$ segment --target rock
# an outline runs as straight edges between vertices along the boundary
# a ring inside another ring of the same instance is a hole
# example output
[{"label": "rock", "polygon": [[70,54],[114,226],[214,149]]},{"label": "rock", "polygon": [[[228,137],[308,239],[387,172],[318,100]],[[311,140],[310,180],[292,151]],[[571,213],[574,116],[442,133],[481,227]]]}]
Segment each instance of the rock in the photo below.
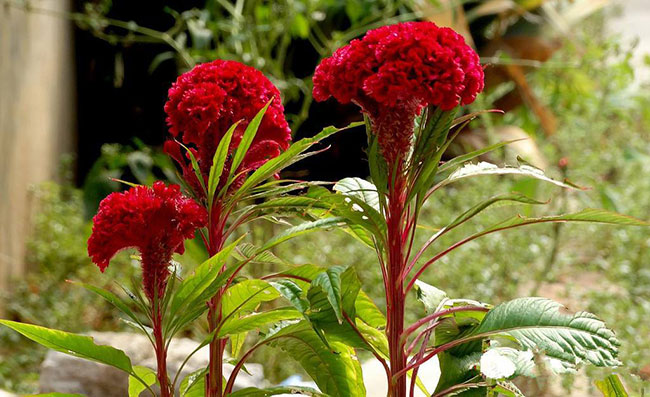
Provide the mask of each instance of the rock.
[{"label": "rock", "polygon": [[19,397],[15,394],[14,394],[1,390],[0,391],[0,397]]},{"label": "rock", "polygon": [[[41,393],[55,392],[68,393],[78,393],[90,397],[122,397],[128,394],[128,375],[112,367],[78,358],[50,350],[41,366],[40,382],[39,387]],[[155,369],[156,365],[155,357],[150,343],[146,336],[132,333],[100,332],[89,333],[98,344],[108,345],[121,349],[130,357],[133,364]],[[168,355],[168,370],[172,379],[183,361],[199,344],[195,341],[185,338],[180,338],[172,341]],[[263,373],[263,366],[259,364],[247,364],[246,368],[251,375],[240,372],[235,383],[235,390],[247,387],[266,387],[266,382]],[[208,347],[206,346],[195,353],[188,361],[182,370],[178,379],[182,379],[189,374],[208,365]],[[226,364],[223,369],[227,378],[232,370],[232,365]]]}]

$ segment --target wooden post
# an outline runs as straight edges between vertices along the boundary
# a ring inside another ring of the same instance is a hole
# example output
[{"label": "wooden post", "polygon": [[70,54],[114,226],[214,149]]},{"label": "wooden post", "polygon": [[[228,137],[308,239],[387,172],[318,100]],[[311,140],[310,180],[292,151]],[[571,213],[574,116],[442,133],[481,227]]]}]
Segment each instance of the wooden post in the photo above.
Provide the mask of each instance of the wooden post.
[{"label": "wooden post", "polygon": [[[38,10],[26,11],[21,2],[13,0],[0,0],[0,291],[8,291],[13,278],[21,276],[26,271],[25,257],[26,251],[25,246],[30,230],[31,188],[44,181],[56,178],[61,155],[73,149],[75,101],[73,43],[72,22],[61,15],[70,11],[70,0],[38,0],[28,2]],[[41,9],[50,10],[54,13],[42,13]]]}]

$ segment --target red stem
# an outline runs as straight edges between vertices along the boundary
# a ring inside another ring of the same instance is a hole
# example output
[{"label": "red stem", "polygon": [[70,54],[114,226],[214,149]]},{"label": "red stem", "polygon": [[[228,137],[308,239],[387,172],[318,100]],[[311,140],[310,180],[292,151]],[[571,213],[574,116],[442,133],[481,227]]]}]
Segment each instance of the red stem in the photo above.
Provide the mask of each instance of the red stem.
[{"label": "red stem", "polygon": [[[227,339],[215,338],[211,341],[209,348],[209,358],[208,372],[206,382],[206,397],[223,397],[223,360]],[[208,253],[210,257],[219,252],[223,247],[225,241],[225,237],[223,232],[226,220],[222,213],[221,203],[215,203],[210,213],[209,236]],[[217,329],[222,319],[222,297],[226,287],[222,287],[211,299],[208,303],[209,308],[207,317],[208,321],[208,331],[211,333]]]},{"label": "red stem", "polygon": [[161,393],[161,397],[171,397],[172,393],[167,372],[166,361],[167,353],[167,349],[162,332],[163,327],[162,324],[162,312],[159,304],[160,300],[156,297],[154,297],[153,307],[154,306],[152,322],[155,346],[155,351],[157,362],[157,379],[160,386]]},{"label": "red stem", "polygon": [[406,356],[400,341],[404,326],[405,293],[401,279],[401,275],[405,264],[405,243],[408,235],[405,231],[404,213],[406,197],[405,180],[402,166],[398,164],[395,170],[394,178],[390,178],[391,182],[388,193],[387,224],[387,255],[388,275],[386,296],[387,300],[387,334],[389,345],[389,356],[391,376],[388,380],[388,396],[393,397],[406,397],[406,376],[394,376],[401,372],[406,365]]}]

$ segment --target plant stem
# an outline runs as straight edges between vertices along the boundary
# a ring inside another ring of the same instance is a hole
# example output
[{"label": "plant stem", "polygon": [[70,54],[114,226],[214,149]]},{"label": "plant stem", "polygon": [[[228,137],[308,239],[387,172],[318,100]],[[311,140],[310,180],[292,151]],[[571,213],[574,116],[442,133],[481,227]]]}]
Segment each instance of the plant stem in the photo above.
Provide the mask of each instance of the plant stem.
[{"label": "plant stem", "polygon": [[[209,361],[208,372],[206,382],[206,397],[223,397],[223,359],[227,342],[227,339],[215,338],[210,342],[209,351]],[[222,217],[222,210],[220,203],[216,203],[210,212],[210,216],[208,254],[211,257],[219,252],[223,247],[225,241],[225,237],[223,231],[225,223]],[[208,303],[209,308],[207,317],[208,321],[208,332],[212,333],[217,329],[222,320],[222,298],[226,287],[222,287],[211,299]]]},{"label": "plant stem", "polygon": [[160,300],[155,296],[153,304],[154,308],[152,321],[155,345],[155,351],[157,362],[157,379],[160,386],[161,393],[161,397],[171,397],[172,393],[167,373],[166,361],[167,355],[167,350],[162,331],[163,327],[162,322],[162,311],[160,305]]},{"label": "plant stem", "polygon": [[400,339],[404,329],[404,317],[405,293],[401,276],[405,263],[404,253],[405,243],[404,223],[403,219],[406,199],[405,181],[401,167],[398,165],[395,170],[395,177],[391,178],[392,182],[388,192],[387,227],[388,245],[387,243],[388,271],[389,281],[385,284],[389,287],[386,292],[387,304],[387,316],[388,322],[387,333],[389,345],[389,354],[391,375],[388,381],[388,397],[406,397],[406,391],[407,387],[406,376],[396,377],[393,376],[402,371],[406,365],[406,358]]}]

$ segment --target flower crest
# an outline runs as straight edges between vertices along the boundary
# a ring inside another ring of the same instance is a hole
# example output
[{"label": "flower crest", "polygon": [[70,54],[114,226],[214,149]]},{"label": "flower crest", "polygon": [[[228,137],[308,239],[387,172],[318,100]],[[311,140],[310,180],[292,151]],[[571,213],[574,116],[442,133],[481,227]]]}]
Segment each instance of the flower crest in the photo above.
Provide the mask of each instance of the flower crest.
[{"label": "flower crest", "polygon": [[98,212],[93,219],[93,230],[88,242],[88,253],[91,258],[103,272],[114,255],[119,251],[126,248],[138,248],[142,257],[144,290],[149,298],[153,298],[156,286],[161,297],[169,273],[168,266],[174,252],[183,253],[185,240],[193,237],[196,229],[205,225],[207,221],[206,211],[193,200],[182,195],[178,185],[166,185],[158,180],[152,187],[136,186],[124,192],[112,193],[101,201]]},{"label": "flower crest", "polygon": [[[181,148],[176,140],[187,146],[191,146],[204,178],[207,178],[214,154],[223,136],[234,123],[241,121],[234,133],[229,148],[230,155],[238,147],[246,127],[254,117],[271,99],[275,98],[267,110],[255,137],[240,167],[237,172],[254,170],[271,158],[277,157],[281,151],[287,149],[291,140],[291,132],[284,116],[284,109],[280,100],[280,92],[259,70],[234,61],[217,60],[199,65],[181,75],[169,90],[169,99],[165,106],[170,133],[174,139],[166,142],[165,149],[183,168],[184,177],[192,186],[196,192],[200,192],[196,178]],[[226,163],[225,171],[229,171],[230,161]]]},{"label": "flower crest", "polygon": [[408,22],[384,27],[369,31],[361,40],[354,40],[348,45],[338,49],[331,57],[325,59],[317,68],[314,77],[314,98],[320,102],[332,97],[342,103],[357,103],[372,120],[374,132],[378,134],[386,158],[393,158],[409,150],[414,118],[424,106],[435,106],[446,112],[461,104],[465,105],[473,102],[484,86],[484,74],[477,53],[466,44],[462,36],[448,28],[442,28],[430,22]]}]

